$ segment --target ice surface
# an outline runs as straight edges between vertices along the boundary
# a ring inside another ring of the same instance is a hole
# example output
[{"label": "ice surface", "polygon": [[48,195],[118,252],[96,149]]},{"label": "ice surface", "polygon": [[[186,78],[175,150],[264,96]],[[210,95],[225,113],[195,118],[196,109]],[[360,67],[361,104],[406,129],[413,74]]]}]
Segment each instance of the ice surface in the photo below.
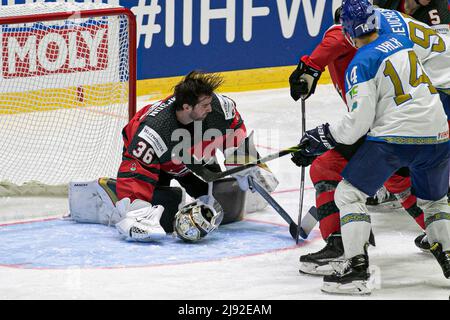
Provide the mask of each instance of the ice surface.
[{"label": "ice surface", "polygon": [[[371,266],[374,273],[377,287],[369,297],[341,297],[323,294],[320,290],[323,278],[303,275],[298,272],[298,256],[321,249],[324,244],[317,232],[299,246],[289,244],[289,237],[280,247],[267,246],[265,253],[255,250],[244,250],[243,246],[253,246],[251,241],[236,243],[233,253],[225,252],[223,259],[219,258],[220,254],[211,255],[211,259],[200,259],[171,264],[169,254],[166,263],[158,257],[159,263],[154,265],[134,266],[126,260],[120,268],[112,264],[100,267],[88,266],[80,255],[81,264],[72,263],[65,267],[52,269],[45,261],[48,251],[36,249],[35,256],[44,261],[43,266],[21,264],[19,260],[7,259],[0,260],[0,299],[25,299],[29,298],[52,299],[266,299],[270,300],[287,299],[449,299],[450,281],[443,277],[440,267],[430,254],[423,253],[416,248],[412,240],[421,232],[413,220],[400,209],[377,208],[371,214],[377,246],[370,249]],[[301,126],[300,103],[292,102],[287,89],[226,94],[235,100],[248,128],[255,130],[257,145],[262,155],[296,144],[300,138]],[[40,217],[58,217],[67,211],[66,199],[6,198],[0,201],[0,224]],[[326,121],[335,123],[347,109],[331,85],[319,85],[314,96],[306,101],[307,129]],[[273,197],[297,220],[300,170],[291,163],[288,156],[269,163],[281,183]],[[15,230],[8,242],[1,244],[2,254],[20,255],[20,251],[26,244],[41,241],[45,233],[39,232],[28,232],[26,238],[15,233],[21,228],[37,228],[45,222],[0,227],[0,238],[8,237],[8,231]],[[287,224],[270,207],[260,212],[246,215],[249,224],[258,221],[284,226],[288,237]],[[306,182],[304,205],[305,212],[314,202],[314,192],[309,177]],[[84,228],[77,226],[76,231],[89,240],[92,226]],[[107,252],[115,252],[116,239],[110,231],[105,231],[112,239]],[[180,242],[180,249],[173,249],[173,259],[179,258],[178,251],[186,250]],[[58,220],[47,222],[54,225],[53,232],[58,232]],[[78,240],[67,235],[64,241],[69,244]],[[139,244],[138,254],[145,254],[145,246]],[[219,242],[221,233],[216,233],[214,240]],[[211,250],[220,251],[222,247],[218,245]],[[280,232],[280,226],[276,226],[273,230]],[[273,235],[267,234],[269,243]],[[104,246],[108,247],[108,241],[103,241]],[[149,253],[156,251],[149,246]]]}]

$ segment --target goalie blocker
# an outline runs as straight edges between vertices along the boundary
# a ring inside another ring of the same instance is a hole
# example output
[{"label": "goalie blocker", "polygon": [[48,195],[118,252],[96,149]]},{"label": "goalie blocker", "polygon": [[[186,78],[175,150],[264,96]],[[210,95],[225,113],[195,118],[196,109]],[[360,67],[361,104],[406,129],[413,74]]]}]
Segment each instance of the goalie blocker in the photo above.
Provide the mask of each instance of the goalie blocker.
[{"label": "goalie blocker", "polygon": [[[127,212],[133,204],[124,205],[122,200],[118,201],[116,190],[116,180],[108,178],[101,178],[95,181],[85,182],[73,182],[69,184],[69,217],[75,221],[81,223],[96,223],[108,225],[115,225],[126,217]],[[214,182],[212,194],[220,205],[223,211],[223,218],[221,224],[225,224],[242,220],[244,212],[245,200],[245,192],[240,189],[235,179],[231,178],[227,178]],[[146,203],[150,206],[161,206],[165,209],[160,213],[159,223],[165,233],[173,233],[175,216],[185,204],[185,194],[183,189],[179,187],[158,186],[155,190],[152,204]],[[139,205],[139,210],[144,206]]]}]

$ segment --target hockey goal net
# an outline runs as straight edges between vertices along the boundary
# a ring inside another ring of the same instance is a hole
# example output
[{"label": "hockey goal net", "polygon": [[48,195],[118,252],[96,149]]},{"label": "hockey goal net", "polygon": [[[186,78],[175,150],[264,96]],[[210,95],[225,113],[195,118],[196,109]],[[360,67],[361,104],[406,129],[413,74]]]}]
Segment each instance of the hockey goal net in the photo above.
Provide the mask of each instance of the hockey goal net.
[{"label": "hockey goal net", "polygon": [[70,181],[92,180],[102,176],[115,177],[120,163],[122,147],[121,131],[135,111],[136,59],[136,31],[134,15],[127,9],[103,4],[67,3],[36,3],[23,5],[1,6],[0,14],[0,196],[26,192],[31,186],[31,193],[43,191],[43,187],[65,185]]}]

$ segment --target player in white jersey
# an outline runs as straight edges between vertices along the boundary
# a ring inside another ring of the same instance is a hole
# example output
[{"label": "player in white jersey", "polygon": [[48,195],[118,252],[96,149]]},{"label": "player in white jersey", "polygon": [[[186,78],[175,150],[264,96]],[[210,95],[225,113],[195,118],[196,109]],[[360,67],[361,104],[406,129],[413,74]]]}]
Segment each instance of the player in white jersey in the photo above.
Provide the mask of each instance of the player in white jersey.
[{"label": "player in white jersey", "polygon": [[[450,34],[437,33],[435,28],[433,28],[428,25],[398,11],[381,9],[376,9],[377,23],[380,34],[394,33],[395,34],[401,34],[409,37],[414,44],[413,48],[418,56],[433,85],[437,88],[450,126]],[[423,234],[415,239],[416,245],[422,248],[428,248],[429,246],[426,234]],[[450,205],[450,188],[447,195]]]},{"label": "player in white jersey", "polygon": [[336,125],[331,126],[327,123],[305,133],[301,140],[302,153],[306,155],[317,155],[333,148],[337,143],[352,144],[369,131],[366,140],[346,166],[342,174],[344,178],[336,188],[335,201],[340,210],[342,239],[344,245],[345,257],[348,261],[340,272],[324,277],[323,291],[334,293],[367,294],[370,290],[367,285],[369,278],[369,262],[367,248],[371,228],[369,214],[364,202],[367,196],[372,196],[395,171],[402,167],[409,167],[413,188],[425,215],[426,229],[431,245],[431,251],[439,262],[446,278],[450,278],[450,209],[446,200],[449,167],[448,126],[443,107],[436,89],[421,66],[411,40],[403,35],[389,34],[379,35],[374,22],[374,15],[368,0],[348,0],[343,3],[342,20],[344,30],[359,49],[346,71],[346,98],[350,112]]},{"label": "player in white jersey", "polygon": [[394,10],[376,9],[376,15],[379,20],[378,22],[379,34],[386,34],[390,33],[407,35],[414,44],[413,48],[422,64],[432,83],[438,89],[448,118],[450,119],[450,34],[445,34],[439,33],[429,26],[404,14]]}]

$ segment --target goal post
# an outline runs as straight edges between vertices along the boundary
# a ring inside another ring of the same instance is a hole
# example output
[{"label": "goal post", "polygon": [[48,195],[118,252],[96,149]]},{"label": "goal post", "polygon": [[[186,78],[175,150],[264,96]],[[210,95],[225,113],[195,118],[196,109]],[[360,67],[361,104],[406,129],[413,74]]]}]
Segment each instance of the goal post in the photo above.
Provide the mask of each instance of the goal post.
[{"label": "goal post", "polygon": [[103,176],[115,177],[121,160],[122,146],[121,131],[136,111],[136,23],[134,14],[127,8],[95,3],[43,3],[2,6],[0,12],[0,196],[24,193],[20,188],[32,186],[32,190],[43,190],[48,186],[66,185],[70,180],[87,181]]}]

